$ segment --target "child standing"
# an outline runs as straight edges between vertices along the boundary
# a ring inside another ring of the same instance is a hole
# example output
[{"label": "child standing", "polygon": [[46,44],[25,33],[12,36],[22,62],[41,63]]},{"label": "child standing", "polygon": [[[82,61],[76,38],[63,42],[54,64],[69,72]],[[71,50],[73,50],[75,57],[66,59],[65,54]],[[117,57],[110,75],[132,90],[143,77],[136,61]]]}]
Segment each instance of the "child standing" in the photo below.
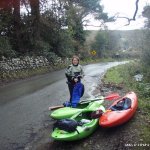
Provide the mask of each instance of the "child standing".
[{"label": "child standing", "polygon": [[[83,68],[79,63],[79,57],[77,56],[73,56],[72,60],[72,64],[67,67],[65,74],[67,78],[67,82],[70,94],[70,103],[72,103],[72,98],[73,100],[72,94],[73,96],[73,90],[76,84],[76,83],[80,83],[81,81],[81,77],[82,79],[84,75]],[[82,89],[80,97],[82,97],[83,93],[83,90],[85,89]]]}]

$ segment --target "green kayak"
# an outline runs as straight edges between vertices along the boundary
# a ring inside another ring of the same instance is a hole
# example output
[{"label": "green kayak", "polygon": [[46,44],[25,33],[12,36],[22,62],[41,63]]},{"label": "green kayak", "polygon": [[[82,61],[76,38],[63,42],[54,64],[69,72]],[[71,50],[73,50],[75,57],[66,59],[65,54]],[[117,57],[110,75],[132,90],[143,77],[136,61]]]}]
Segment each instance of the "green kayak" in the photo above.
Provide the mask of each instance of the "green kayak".
[{"label": "green kayak", "polygon": [[[65,131],[58,128],[58,127],[54,129],[54,130],[51,135],[51,136],[54,140],[63,141],[73,141],[82,139],[87,137],[93,133],[97,128],[98,127],[98,123],[99,117],[95,119],[94,120],[91,116],[92,111],[89,110],[85,112],[79,112],[71,117],[70,119],[72,119],[76,121],[77,122],[84,123],[81,125],[79,125],[76,127],[76,131],[70,132]],[[104,110],[106,109],[101,105],[99,108],[99,109]],[[98,103],[100,102],[96,102],[94,103]]]},{"label": "green kayak", "polygon": [[80,102],[77,108],[68,107],[60,108],[54,111],[50,114],[50,118],[51,117],[54,119],[60,119],[69,118],[75,114],[80,112],[93,111],[94,111],[101,106],[103,105],[101,104],[105,101],[103,100],[98,100],[100,101],[95,101],[87,103],[81,103],[80,105]]}]

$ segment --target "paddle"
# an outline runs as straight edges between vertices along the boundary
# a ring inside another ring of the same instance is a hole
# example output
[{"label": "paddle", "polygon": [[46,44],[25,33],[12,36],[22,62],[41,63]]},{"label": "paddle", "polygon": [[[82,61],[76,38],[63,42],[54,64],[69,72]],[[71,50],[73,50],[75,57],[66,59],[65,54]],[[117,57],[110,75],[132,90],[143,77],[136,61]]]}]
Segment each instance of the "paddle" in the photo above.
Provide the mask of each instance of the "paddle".
[{"label": "paddle", "polygon": [[117,93],[114,93],[110,94],[108,96],[104,97],[102,96],[99,98],[91,100],[84,100],[79,102],[80,104],[84,103],[88,102],[87,103],[95,101],[104,99],[107,100],[111,100],[119,98],[121,96]]},{"label": "paddle", "polygon": [[[109,95],[105,97],[101,96],[100,98],[89,100],[84,100],[79,102],[79,104],[83,104],[88,103],[95,101],[106,99],[104,100],[111,100],[119,98],[121,96],[117,93],[111,93],[113,94],[109,94]],[[63,105],[58,105],[60,106],[55,106],[49,107],[49,110],[53,110],[57,109],[62,108],[65,106]]]}]

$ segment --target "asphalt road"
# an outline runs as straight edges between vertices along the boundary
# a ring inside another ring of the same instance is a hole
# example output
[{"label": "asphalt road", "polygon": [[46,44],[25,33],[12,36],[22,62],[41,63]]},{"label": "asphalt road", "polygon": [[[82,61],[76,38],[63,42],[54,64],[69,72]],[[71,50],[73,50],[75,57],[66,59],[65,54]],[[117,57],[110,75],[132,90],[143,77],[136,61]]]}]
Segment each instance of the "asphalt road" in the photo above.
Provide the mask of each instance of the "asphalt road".
[{"label": "asphalt road", "polygon": [[[48,107],[54,105],[61,104],[69,98],[69,93],[67,87],[65,76],[64,74],[65,70],[57,71],[43,75],[38,76],[23,80],[14,82],[0,88],[0,150],[18,150],[25,149],[26,145],[34,140],[38,136],[39,130],[44,128],[46,124],[52,123],[49,117],[49,112]],[[93,92],[98,83],[99,83],[100,79],[108,68],[118,65],[125,62],[112,62],[108,63],[101,63],[88,65],[84,66],[85,78],[84,76],[83,82],[85,86],[85,93],[83,99],[94,97]]]}]

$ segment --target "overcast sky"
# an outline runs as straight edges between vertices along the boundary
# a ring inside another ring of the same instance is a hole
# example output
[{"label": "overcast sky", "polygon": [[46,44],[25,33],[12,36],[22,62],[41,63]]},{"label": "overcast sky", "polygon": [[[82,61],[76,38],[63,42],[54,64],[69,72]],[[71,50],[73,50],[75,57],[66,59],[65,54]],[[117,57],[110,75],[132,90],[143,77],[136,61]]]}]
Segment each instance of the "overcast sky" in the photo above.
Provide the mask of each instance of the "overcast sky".
[{"label": "overcast sky", "polygon": [[[133,18],[133,17],[135,10],[135,4],[136,0],[101,0],[102,3],[104,7],[104,12],[107,12],[109,16],[112,16],[116,14],[118,12],[120,17],[124,17]],[[150,4],[150,0],[139,0],[139,7],[138,12],[136,17],[136,21],[132,21],[129,26],[124,26],[127,24],[127,20],[125,19],[117,19],[117,21],[113,23],[109,23],[107,24],[109,29],[112,30],[126,30],[139,29],[143,27],[144,25],[144,18],[142,16],[143,7],[147,5],[148,4]],[[91,16],[91,22],[88,24],[99,25],[99,22],[93,20]],[[86,29],[98,29],[100,28],[96,28],[91,26]]]}]

